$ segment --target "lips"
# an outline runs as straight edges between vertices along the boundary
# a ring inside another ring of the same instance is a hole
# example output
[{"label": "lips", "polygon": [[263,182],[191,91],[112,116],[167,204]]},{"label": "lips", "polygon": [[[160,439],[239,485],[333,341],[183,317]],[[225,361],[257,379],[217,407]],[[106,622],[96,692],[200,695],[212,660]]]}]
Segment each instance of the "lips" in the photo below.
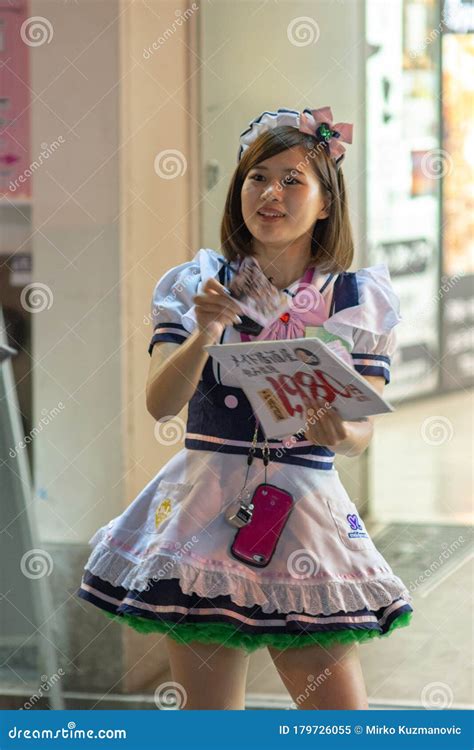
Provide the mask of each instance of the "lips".
[{"label": "lips", "polygon": [[266,211],[265,212],[261,211],[257,211],[257,213],[262,220],[267,221],[275,221],[278,219],[284,218],[284,214],[280,212]]}]

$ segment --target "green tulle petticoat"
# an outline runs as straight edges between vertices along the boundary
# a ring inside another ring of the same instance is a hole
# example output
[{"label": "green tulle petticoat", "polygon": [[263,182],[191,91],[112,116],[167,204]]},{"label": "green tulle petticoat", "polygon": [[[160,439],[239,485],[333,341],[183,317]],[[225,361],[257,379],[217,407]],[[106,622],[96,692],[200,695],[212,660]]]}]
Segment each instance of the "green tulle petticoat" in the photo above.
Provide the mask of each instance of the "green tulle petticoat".
[{"label": "green tulle petticoat", "polygon": [[282,649],[300,647],[316,644],[322,645],[326,647],[334,644],[358,642],[364,642],[375,637],[385,637],[391,634],[395,629],[406,626],[410,623],[413,613],[412,611],[402,613],[391,624],[387,632],[383,634],[375,630],[355,630],[347,629],[327,632],[310,633],[302,635],[263,633],[259,635],[246,634],[231,624],[223,623],[205,623],[201,624],[189,623],[177,624],[148,619],[139,616],[123,614],[116,614],[100,609],[108,617],[128,625],[142,633],[164,633],[180,643],[188,643],[194,641],[199,641],[203,643],[217,643],[227,647],[242,648],[249,654],[260,648],[271,646]]}]

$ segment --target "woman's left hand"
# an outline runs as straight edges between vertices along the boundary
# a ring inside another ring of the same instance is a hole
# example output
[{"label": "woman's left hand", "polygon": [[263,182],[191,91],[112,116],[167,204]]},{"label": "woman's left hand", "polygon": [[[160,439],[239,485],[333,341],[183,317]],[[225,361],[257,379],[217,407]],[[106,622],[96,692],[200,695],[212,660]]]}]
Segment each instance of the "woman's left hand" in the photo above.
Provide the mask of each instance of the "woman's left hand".
[{"label": "woman's left hand", "polygon": [[348,433],[345,422],[341,418],[336,409],[322,399],[316,399],[310,407],[306,410],[305,417],[305,438],[317,445],[324,446],[333,450],[348,437]]}]

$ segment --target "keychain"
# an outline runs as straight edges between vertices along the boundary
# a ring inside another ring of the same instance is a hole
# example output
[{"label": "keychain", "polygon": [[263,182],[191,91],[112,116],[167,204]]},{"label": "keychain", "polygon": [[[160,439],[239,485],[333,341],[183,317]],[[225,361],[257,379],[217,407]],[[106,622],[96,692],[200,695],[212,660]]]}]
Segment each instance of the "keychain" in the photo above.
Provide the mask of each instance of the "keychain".
[{"label": "keychain", "polygon": [[[251,446],[247,458],[247,470],[244,483],[235,501],[231,503],[225,514],[226,521],[231,525],[237,528],[241,528],[250,523],[253,514],[254,506],[251,500],[251,494],[247,487],[247,483],[250,467],[253,462],[256,450],[258,427],[258,420],[256,420],[256,427]],[[267,468],[270,452],[267,440],[265,438],[265,443],[262,450],[265,472],[264,483],[267,484]]]}]

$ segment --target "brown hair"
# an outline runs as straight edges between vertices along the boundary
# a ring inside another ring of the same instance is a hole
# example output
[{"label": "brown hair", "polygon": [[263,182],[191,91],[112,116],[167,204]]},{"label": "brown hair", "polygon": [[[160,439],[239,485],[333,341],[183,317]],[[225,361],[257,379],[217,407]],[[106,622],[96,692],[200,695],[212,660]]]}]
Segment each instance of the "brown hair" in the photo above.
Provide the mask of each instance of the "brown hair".
[{"label": "brown hair", "polygon": [[345,182],[341,168],[337,168],[333,158],[328,156],[325,145],[309,134],[305,134],[291,126],[279,126],[261,134],[244,152],[234,173],[227,194],[221,226],[221,240],[223,256],[230,261],[242,257],[255,255],[251,247],[252,236],[243,219],[241,208],[241,190],[248,172],[257,164],[294,146],[302,146],[306,151],[305,161],[309,160],[322,188],[329,214],[327,218],[317,220],[313,232],[311,244],[311,260],[307,267],[317,266],[322,273],[338,273],[348,269],[352,263],[354,252],[353,238],[347,203]]}]

